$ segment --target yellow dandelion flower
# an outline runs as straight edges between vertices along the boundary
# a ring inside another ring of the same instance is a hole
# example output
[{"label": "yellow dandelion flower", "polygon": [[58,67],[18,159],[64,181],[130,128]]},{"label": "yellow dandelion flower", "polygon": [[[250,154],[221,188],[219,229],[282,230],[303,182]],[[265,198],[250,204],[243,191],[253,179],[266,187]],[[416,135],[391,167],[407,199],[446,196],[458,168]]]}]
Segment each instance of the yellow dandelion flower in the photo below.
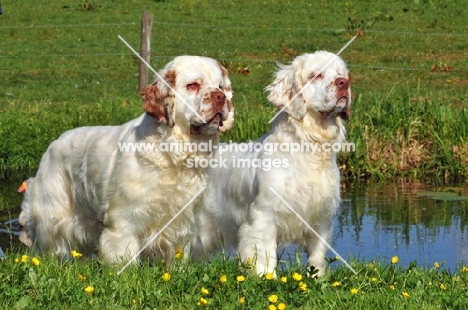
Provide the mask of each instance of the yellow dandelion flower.
[{"label": "yellow dandelion flower", "polygon": [[284,276],[280,278],[280,281],[284,283],[288,282],[287,281],[287,277],[285,276]]},{"label": "yellow dandelion flower", "polygon": [[111,272],[109,272],[109,275],[112,276],[114,274]]},{"label": "yellow dandelion flower", "polygon": [[26,255],[22,255],[21,260],[21,262],[26,263],[28,259],[28,256]]},{"label": "yellow dandelion flower", "polygon": [[265,279],[270,280],[274,279],[274,274],[270,272],[265,274]]},{"label": "yellow dandelion flower", "polygon": [[340,257],[339,256],[335,256],[335,260],[339,261],[340,259]]},{"label": "yellow dandelion flower", "polygon": [[410,296],[408,293],[403,291],[402,294],[403,297],[405,298],[409,298]]},{"label": "yellow dandelion flower", "polygon": [[245,304],[245,297],[240,297],[239,299],[239,303],[243,304],[244,302]]},{"label": "yellow dandelion flower", "polygon": [[440,269],[440,266],[438,262],[436,262],[438,261],[434,262],[434,268],[438,269],[439,267]]},{"label": "yellow dandelion flower", "polygon": [[286,304],[284,303],[279,303],[277,307],[278,310],[282,310],[286,309]]},{"label": "yellow dandelion flower", "polygon": [[15,258],[14,262],[17,263],[21,262],[20,261],[20,259],[19,258]]},{"label": "yellow dandelion flower", "polygon": [[376,282],[377,280],[377,278],[373,277],[371,278],[371,282]]},{"label": "yellow dandelion flower", "polygon": [[35,266],[39,266],[40,262],[38,258],[34,257],[33,257],[31,261],[33,265],[34,264]]},{"label": "yellow dandelion flower", "polygon": [[94,288],[93,286],[89,286],[85,288],[84,291],[88,294],[92,294],[94,292]]},{"label": "yellow dandelion flower", "polygon": [[246,278],[242,275],[238,276],[237,275],[237,280],[238,282],[242,282],[246,280]]},{"label": "yellow dandelion flower", "polygon": [[272,303],[276,303],[278,299],[278,296],[276,295],[272,295],[268,297],[268,300]]},{"label": "yellow dandelion flower", "polygon": [[71,254],[74,259],[82,257],[82,254],[74,250],[71,252]]},{"label": "yellow dandelion flower", "polygon": [[359,290],[356,288],[352,288],[351,290],[351,294],[354,295],[358,294]]},{"label": "yellow dandelion flower", "polygon": [[166,272],[166,274],[165,272],[162,276],[162,279],[167,282],[168,281],[170,280],[171,276],[170,274]]},{"label": "yellow dandelion flower", "polygon": [[394,285],[390,285],[389,287],[392,291],[393,289],[394,291],[395,287]]},{"label": "yellow dandelion flower", "polygon": [[132,299],[132,303],[135,305],[137,303],[135,299]]},{"label": "yellow dandelion flower", "polygon": [[307,284],[302,282],[299,282],[298,286],[299,290],[304,291],[308,290],[307,289]]},{"label": "yellow dandelion flower", "polygon": [[468,270],[468,268],[465,266],[464,265],[461,269],[461,272],[467,272]]},{"label": "yellow dandelion flower", "polygon": [[83,281],[86,280],[86,277],[80,274],[78,276],[79,280]]},{"label": "yellow dandelion flower", "polygon": [[209,294],[209,290],[204,287],[202,287],[201,290],[201,294],[204,295],[208,295]]},{"label": "yellow dandelion flower", "polygon": [[248,267],[252,267],[252,264],[251,259],[249,256],[246,261],[246,263]]},{"label": "yellow dandelion flower", "polygon": [[176,259],[180,259],[183,258],[184,254],[183,250],[181,248],[177,247],[175,251],[175,257]]},{"label": "yellow dandelion flower", "polygon": [[444,284],[442,282],[440,285],[440,289],[445,290],[446,290],[446,288]]},{"label": "yellow dandelion flower", "polygon": [[301,274],[295,272],[292,277],[293,277],[293,279],[297,281],[301,281],[303,277],[302,276]]},{"label": "yellow dandelion flower", "polygon": [[223,283],[225,283],[227,280],[227,276],[228,275],[225,274],[221,275],[219,281]]},{"label": "yellow dandelion flower", "polygon": [[201,296],[199,302],[201,305],[205,305],[209,303],[208,302],[207,299],[206,299],[202,297]]},{"label": "yellow dandelion flower", "polygon": [[341,283],[338,281],[336,281],[333,283],[332,284],[333,287],[337,287],[340,286]]},{"label": "yellow dandelion flower", "polygon": [[270,304],[268,308],[270,310],[276,310],[277,309],[275,305],[271,304]]},{"label": "yellow dandelion flower", "polygon": [[393,256],[391,260],[392,263],[394,264],[398,263],[399,257],[397,256]]}]

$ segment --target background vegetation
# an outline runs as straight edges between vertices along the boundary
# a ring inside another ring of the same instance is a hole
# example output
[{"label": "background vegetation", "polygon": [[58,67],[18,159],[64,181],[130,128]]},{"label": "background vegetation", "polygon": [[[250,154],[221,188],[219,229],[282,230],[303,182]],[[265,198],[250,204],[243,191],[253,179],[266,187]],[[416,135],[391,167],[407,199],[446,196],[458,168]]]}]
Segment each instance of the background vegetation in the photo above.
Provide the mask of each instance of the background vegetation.
[{"label": "background vegetation", "polygon": [[322,49],[336,52],[358,32],[359,36],[342,54],[351,71],[354,96],[351,119],[348,124],[348,140],[357,144],[356,152],[340,155],[340,164],[344,175],[350,178],[366,177],[387,178],[399,175],[422,177],[428,175],[449,179],[464,177],[468,171],[467,57],[468,35],[465,18],[459,9],[465,5],[463,1],[309,1],[233,1],[183,0],[165,1],[138,0],[128,1],[93,0],[37,1],[2,1],[4,14],[0,18],[0,136],[0,176],[28,175],[25,169],[35,170],[47,146],[65,130],[84,125],[121,124],[139,115],[142,111],[137,91],[138,60],[119,39],[118,34],[138,50],[140,38],[140,17],[143,9],[149,10],[154,16],[151,65],[160,69],[174,56],[184,54],[204,55],[219,59],[230,71],[235,93],[236,125],[222,140],[245,141],[259,137],[269,129],[268,121],[275,112],[266,100],[263,88],[271,82],[277,62],[288,63],[297,55]]}]

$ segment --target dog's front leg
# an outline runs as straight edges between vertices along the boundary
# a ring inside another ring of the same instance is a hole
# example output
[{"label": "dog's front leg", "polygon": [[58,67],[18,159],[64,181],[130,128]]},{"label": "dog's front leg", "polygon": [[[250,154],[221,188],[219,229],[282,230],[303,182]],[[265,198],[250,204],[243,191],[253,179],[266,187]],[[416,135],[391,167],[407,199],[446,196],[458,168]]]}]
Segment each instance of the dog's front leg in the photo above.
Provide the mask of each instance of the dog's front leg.
[{"label": "dog's front leg", "polygon": [[240,257],[240,259],[248,264],[252,263],[255,267],[256,274],[260,275],[268,273],[272,273],[276,276],[275,270],[277,263],[277,257],[276,253],[277,247],[277,230],[274,221],[273,212],[255,209],[253,207],[250,212],[247,221],[242,224],[239,230],[239,243],[238,250]]},{"label": "dog's front leg", "polygon": [[332,220],[326,219],[328,220],[323,220],[322,224],[314,226],[315,231],[320,235],[321,239],[316,236],[315,234],[311,234],[309,238],[308,238],[306,251],[308,256],[307,265],[310,266],[314,266],[318,271],[318,276],[323,276],[325,273],[325,256],[328,249],[327,245],[321,240],[325,240],[328,244],[330,238],[332,234],[333,224]]},{"label": "dog's front leg", "polygon": [[104,229],[100,239],[99,250],[99,258],[103,260],[104,262],[112,264],[119,263],[125,263],[131,259],[140,249],[140,243],[137,237],[133,231],[127,230],[125,229],[125,225],[120,225],[118,226],[114,225],[114,226]]}]

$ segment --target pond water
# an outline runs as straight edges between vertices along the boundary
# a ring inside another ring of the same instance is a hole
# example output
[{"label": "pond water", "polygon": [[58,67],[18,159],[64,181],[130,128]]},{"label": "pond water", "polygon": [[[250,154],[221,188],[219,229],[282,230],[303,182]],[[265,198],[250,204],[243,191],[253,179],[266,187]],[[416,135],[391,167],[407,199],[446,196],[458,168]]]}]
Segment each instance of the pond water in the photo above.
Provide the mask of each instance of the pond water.
[{"label": "pond water", "polygon": [[[381,260],[386,263],[395,255],[399,255],[399,263],[406,266],[412,261],[417,261],[418,265],[430,267],[436,262],[452,271],[462,262],[468,261],[468,185],[440,187],[430,182],[399,180],[392,183],[367,184],[359,183],[344,183],[342,189],[342,203],[341,208],[335,219],[334,233],[330,244],[344,259],[357,258],[367,260]],[[17,218],[22,197],[15,192],[21,181],[0,182],[0,209],[9,209],[9,211],[0,211],[0,247],[4,250],[10,248],[12,244],[17,245]],[[291,246],[285,249],[282,255],[294,256],[295,248]],[[327,257],[335,257],[330,250]]]}]

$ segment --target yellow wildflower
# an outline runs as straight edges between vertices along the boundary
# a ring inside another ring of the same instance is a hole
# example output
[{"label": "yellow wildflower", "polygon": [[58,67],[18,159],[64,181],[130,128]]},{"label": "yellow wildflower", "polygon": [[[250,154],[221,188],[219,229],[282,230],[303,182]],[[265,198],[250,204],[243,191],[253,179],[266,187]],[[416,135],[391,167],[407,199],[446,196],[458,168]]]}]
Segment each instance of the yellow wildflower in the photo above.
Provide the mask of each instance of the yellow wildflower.
[{"label": "yellow wildflower", "polygon": [[242,275],[238,276],[237,275],[237,280],[238,282],[242,282],[245,281],[246,278]]},{"label": "yellow wildflower", "polygon": [[252,267],[251,259],[249,256],[246,261],[246,263],[248,267]]},{"label": "yellow wildflower", "polygon": [[352,288],[351,290],[351,294],[354,295],[356,295],[357,294],[359,290],[356,288]]},{"label": "yellow wildflower", "polygon": [[270,280],[274,279],[274,274],[270,272],[265,274],[265,279]]},{"label": "yellow wildflower", "polygon": [[26,255],[22,255],[21,260],[21,262],[26,263],[28,259],[28,256]]},{"label": "yellow wildflower", "polygon": [[463,272],[467,272],[468,270],[468,268],[464,266],[461,268],[462,273]]},{"label": "yellow wildflower", "polygon": [[136,304],[136,300],[134,299],[132,299],[132,303],[135,305]]},{"label": "yellow wildflower", "polygon": [[93,286],[89,286],[85,288],[84,291],[89,294],[92,294],[94,292],[94,288]]},{"label": "yellow wildflower", "polygon": [[371,277],[371,282],[376,282],[377,280],[377,278],[373,277],[372,279]]},{"label": "yellow wildflower", "polygon": [[201,290],[201,294],[204,295],[208,295],[209,293],[208,289],[207,289],[204,287],[202,287]]},{"label": "yellow wildflower", "polygon": [[271,304],[270,304],[268,308],[270,310],[276,310],[277,309],[275,305]]},{"label": "yellow wildflower", "polygon": [[440,289],[445,290],[446,290],[446,288],[444,284],[442,282],[440,285]]},{"label": "yellow wildflower", "polygon": [[406,292],[402,292],[402,296],[405,298],[409,298],[410,295]]},{"label": "yellow wildflower", "polygon": [[201,297],[199,301],[199,304],[202,305],[206,305],[208,302],[205,298]]},{"label": "yellow wildflower", "polygon": [[293,277],[293,279],[297,281],[301,281],[303,277],[302,276],[301,274],[295,272],[292,277]]},{"label": "yellow wildflower", "polygon": [[395,286],[394,285],[390,285],[390,289],[393,290],[395,289]]},{"label": "yellow wildflower", "polygon": [[74,250],[71,252],[71,254],[74,259],[78,258],[82,256],[82,254]]},{"label": "yellow wildflower", "polygon": [[284,276],[280,278],[281,282],[286,283],[287,282],[287,278],[288,277]]},{"label": "yellow wildflower", "polygon": [[244,302],[245,304],[245,297],[240,297],[239,299],[239,303],[243,304]]},{"label": "yellow wildflower", "polygon": [[221,275],[219,281],[223,283],[225,283],[227,280],[227,276],[228,275],[225,274]]},{"label": "yellow wildflower", "polygon": [[33,265],[34,264],[35,266],[39,266],[40,262],[38,258],[34,257],[33,257],[31,261]]},{"label": "yellow wildflower", "polygon": [[341,283],[338,281],[334,281],[336,282],[332,283],[333,288],[334,287],[338,287]]},{"label": "yellow wildflower", "polygon": [[175,251],[175,258],[177,259],[181,259],[184,255],[184,253],[182,249],[178,247],[177,247]]},{"label": "yellow wildflower", "polygon": [[21,262],[20,261],[20,259],[19,258],[15,258],[14,262],[17,263]]},{"label": "yellow wildflower", "polygon": [[162,279],[165,281],[169,281],[171,277],[171,276],[170,274],[166,272],[166,274],[165,272],[162,276]]},{"label": "yellow wildflower", "polygon": [[268,300],[272,303],[276,303],[278,299],[278,296],[276,295],[273,295],[269,296]]},{"label": "yellow wildflower", "polygon": [[78,276],[79,280],[83,281],[86,280],[86,277],[80,274]]},{"label": "yellow wildflower", "polygon": [[393,256],[391,260],[392,263],[394,264],[398,263],[398,259],[399,260],[398,256]]},{"label": "yellow wildflower", "polygon": [[438,268],[436,269],[440,268],[440,266],[438,262],[436,261],[434,264],[434,268]]},{"label": "yellow wildflower", "polygon": [[283,310],[286,309],[286,304],[284,303],[279,303],[277,307],[279,310]]},{"label": "yellow wildflower", "polygon": [[299,282],[298,288],[300,289],[298,290],[305,291],[307,290],[307,284],[302,282]]}]

